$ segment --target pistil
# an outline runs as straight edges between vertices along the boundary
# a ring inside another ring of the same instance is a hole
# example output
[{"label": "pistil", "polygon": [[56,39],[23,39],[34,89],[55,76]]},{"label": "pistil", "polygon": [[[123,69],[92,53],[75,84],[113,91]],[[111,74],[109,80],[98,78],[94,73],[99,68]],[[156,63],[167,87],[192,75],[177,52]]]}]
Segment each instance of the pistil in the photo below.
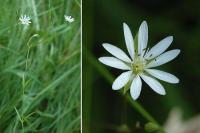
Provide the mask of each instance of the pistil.
[{"label": "pistil", "polygon": [[141,57],[137,57],[133,62],[131,65],[132,66],[132,70],[135,74],[139,74],[143,72],[144,68],[145,68],[146,62],[145,60],[140,58]]}]

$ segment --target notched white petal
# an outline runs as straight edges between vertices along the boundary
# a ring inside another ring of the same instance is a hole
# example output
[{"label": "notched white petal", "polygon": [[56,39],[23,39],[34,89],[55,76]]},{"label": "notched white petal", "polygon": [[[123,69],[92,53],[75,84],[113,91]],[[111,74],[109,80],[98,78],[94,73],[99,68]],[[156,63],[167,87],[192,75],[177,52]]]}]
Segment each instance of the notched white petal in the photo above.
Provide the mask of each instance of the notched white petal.
[{"label": "notched white petal", "polygon": [[161,95],[165,95],[166,93],[164,87],[156,80],[150,77],[145,75],[141,75],[142,79],[157,93]]},{"label": "notched white petal", "polygon": [[126,46],[130,56],[131,56],[132,59],[134,59],[134,53],[135,55],[134,48],[134,41],[132,33],[130,29],[126,23],[123,23],[124,34]]},{"label": "notched white petal", "polygon": [[138,98],[140,95],[142,86],[142,82],[139,76],[136,76],[133,80],[131,85],[130,92],[131,96],[134,100],[138,99]]},{"label": "notched white petal", "polygon": [[148,40],[148,28],[146,20],[145,22],[144,20],[140,26],[138,36],[138,54],[141,55],[143,54],[147,46]]},{"label": "notched white petal", "polygon": [[119,48],[113,45],[106,43],[104,43],[103,46],[106,50],[114,56],[117,57],[117,58],[122,60],[126,62],[131,62],[130,58]]},{"label": "notched white petal", "polygon": [[100,57],[99,60],[100,62],[111,67],[123,70],[130,70],[130,67],[128,66],[122,61],[114,57]]},{"label": "notched white petal", "polygon": [[164,81],[170,83],[174,83],[172,84],[176,83],[179,83],[179,79],[175,76],[169,73],[162,71],[154,69],[146,69],[147,72],[156,78],[157,78]]},{"label": "notched white petal", "polygon": [[115,80],[112,85],[112,89],[114,90],[118,90],[125,86],[128,82],[131,76],[132,72],[133,71],[128,71],[126,72],[125,72],[118,76]]},{"label": "notched white petal", "polygon": [[164,52],[171,44],[173,40],[173,36],[168,36],[170,37],[167,37],[162,40],[150,49],[149,51],[145,56],[145,58],[150,59],[152,59],[158,56]]},{"label": "notched white petal", "polygon": [[168,62],[172,60],[176,57],[177,57],[180,52],[180,50],[176,49],[175,50],[171,50],[164,53],[157,57],[158,58],[153,59],[153,61],[152,61],[148,64],[147,64],[146,68],[150,68],[154,67],[159,66]]}]

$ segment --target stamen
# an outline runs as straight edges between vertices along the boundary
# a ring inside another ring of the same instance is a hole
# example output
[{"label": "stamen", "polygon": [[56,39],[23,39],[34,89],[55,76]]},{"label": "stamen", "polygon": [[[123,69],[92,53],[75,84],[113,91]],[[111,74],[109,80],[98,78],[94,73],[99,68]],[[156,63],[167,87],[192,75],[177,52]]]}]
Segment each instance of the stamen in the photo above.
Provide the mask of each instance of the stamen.
[{"label": "stamen", "polygon": [[147,53],[148,53],[149,49],[148,47],[147,49],[144,53],[143,56],[144,58]]}]

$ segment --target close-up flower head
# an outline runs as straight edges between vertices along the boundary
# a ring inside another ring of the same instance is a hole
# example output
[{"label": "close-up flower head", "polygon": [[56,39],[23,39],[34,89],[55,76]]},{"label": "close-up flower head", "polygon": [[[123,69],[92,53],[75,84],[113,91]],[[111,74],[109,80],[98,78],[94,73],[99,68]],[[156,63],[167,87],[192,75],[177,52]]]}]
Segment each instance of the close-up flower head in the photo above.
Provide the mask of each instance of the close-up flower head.
[{"label": "close-up flower head", "polygon": [[125,71],[120,75],[116,78],[112,85],[112,90],[118,90],[128,85],[128,90],[130,87],[130,94],[135,101],[140,95],[142,87],[142,80],[146,82],[152,90],[161,95],[165,95],[166,92],[163,86],[159,82],[156,78],[163,81],[174,84],[179,82],[179,79],[175,76],[167,72],[155,69],[153,68],[162,65],[174,59],[180,53],[180,49],[176,49],[165,52],[172,42],[174,37],[170,36],[166,37],[151,48],[147,48],[148,38],[148,29],[147,22],[143,21],[139,28],[139,32],[134,39],[130,29],[126,23],[123,24],[124,33],[125,41],[129,56],[126,54],[119,48],[113,45],[106,43],[103,44],[103,46],[108,52],[115,57],[99,57],[99,61],[104,64],[114,68],[120,69]]}]

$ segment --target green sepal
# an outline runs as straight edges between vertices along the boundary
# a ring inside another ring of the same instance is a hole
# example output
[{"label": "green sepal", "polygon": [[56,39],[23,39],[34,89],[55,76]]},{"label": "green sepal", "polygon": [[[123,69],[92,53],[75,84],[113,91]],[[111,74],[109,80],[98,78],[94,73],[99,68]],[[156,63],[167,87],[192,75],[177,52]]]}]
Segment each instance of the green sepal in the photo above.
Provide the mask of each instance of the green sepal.
[{"label": "green sepal", "polygon": [[130,80],[124,87],[123,90],[123,94],[125,95],[130,88],[131,84]]}]

